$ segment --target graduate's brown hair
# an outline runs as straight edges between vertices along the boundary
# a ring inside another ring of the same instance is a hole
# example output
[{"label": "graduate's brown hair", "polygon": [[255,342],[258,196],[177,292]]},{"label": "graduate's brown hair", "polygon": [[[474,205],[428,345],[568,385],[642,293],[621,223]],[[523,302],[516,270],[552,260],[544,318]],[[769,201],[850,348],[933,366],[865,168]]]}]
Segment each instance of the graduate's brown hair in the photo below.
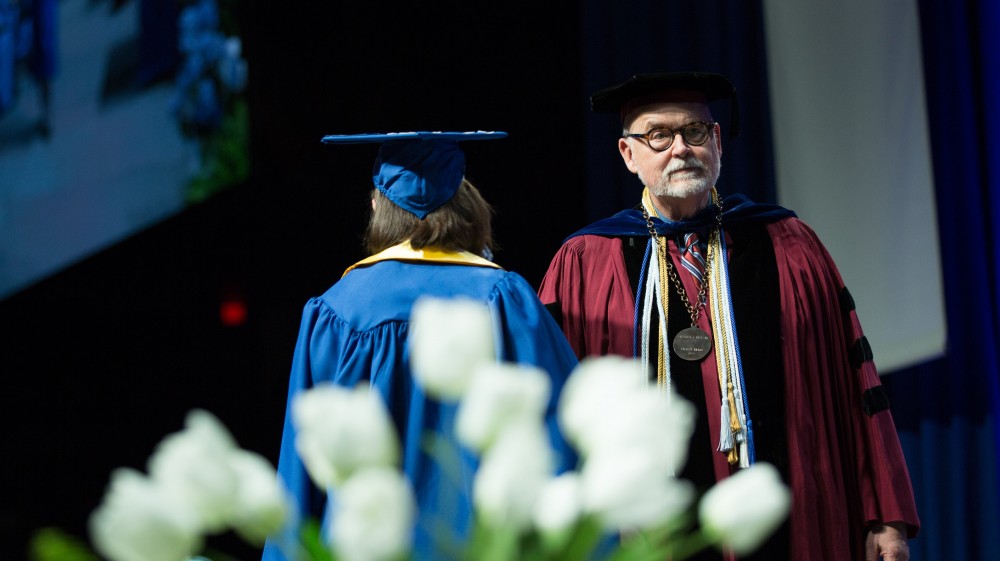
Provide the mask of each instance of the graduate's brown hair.
[{"label": "graduate's brown hair", "polygon": [[463,178],[458,190],[452,198],[422,219],[398,206],[376,189],[371,192],[374,205],[364,239],[365,248],[371,255],[408,240],[414,249],[431,248],[446,251],[467,251],[480,256],[486,250],[493,251],[492,230],[493,209],[470,182]]}]

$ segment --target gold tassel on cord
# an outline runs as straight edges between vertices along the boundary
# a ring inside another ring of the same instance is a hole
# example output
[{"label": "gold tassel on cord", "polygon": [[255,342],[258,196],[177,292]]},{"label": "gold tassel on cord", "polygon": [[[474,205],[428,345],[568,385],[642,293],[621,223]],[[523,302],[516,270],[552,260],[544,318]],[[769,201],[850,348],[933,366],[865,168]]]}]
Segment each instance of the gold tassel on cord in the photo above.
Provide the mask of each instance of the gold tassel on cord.
[{"label": "gold tassel on cord", "polygon": [[733,440],[734,444],[730,450],[727,458],[730,465],[738,464],[739,460],[737,437],[742,428],[739,421],[739,416],[736,409],[734,389],[731,379],[727,384],[727,391],[730,414],[730,429],[734,436]]},{"label": "gold tassel on cord", "polygon": [[[664,317],[658,325],[658,360],[657,385],[662,390],[666,390],[667,380],[669,374],[667,364],[668,357],[664,349],[664,342],[668,336],[663,327],[667,320],[667,315],[669,299],[666,291],[661,289],[661,304],[663,309]],[[656,244],[657,252],[658,269],[661,281],[661,288],[664,279],[667,279],[666,260],[666,245],[665,241],[661,240]]]}]

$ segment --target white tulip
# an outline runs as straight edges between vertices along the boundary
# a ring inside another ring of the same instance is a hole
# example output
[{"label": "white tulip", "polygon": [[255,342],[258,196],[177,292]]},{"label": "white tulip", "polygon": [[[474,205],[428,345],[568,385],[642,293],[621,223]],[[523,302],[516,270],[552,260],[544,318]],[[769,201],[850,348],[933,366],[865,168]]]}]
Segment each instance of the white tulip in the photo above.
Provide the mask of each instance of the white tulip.
[{"label": "white tulip", "polygon": [[632,395],[645,386],[643,382],[643,370],[638,361],[615,356],[586,358],[582,360],[567,379],[560,397],[558,416],[560,426],[567,438],[584,456],[590,451],[588,437],[599,429],[609,407],[619,409],[618,403]]},{"label": "white tulip", "polygon": [[465,393],[475,368],[479,363],[496,361],[496,355],[492,317],[486,305],[473,300],[460,298],[449,300],[430,297],[425,297],[416,301],[411,312],[411,329],[408,340],[411,366],[414,377],[431,396],[448,401],[456,400]]},{"label": "white tulip", "polygon": [[553,454],[546,431],[540,422],[509,425],[503,430],[492,447],[487,450],[476,473],[473,484],[473,502],[478,514],[486,525],[496,528],[506,528],[521,531],[530,526],[537,498],[547,482],[552,477],[553,463]]},{"label": "white tulip", "polygon": [[717,542],[729,547],[739,556],[753,552],[777,529],[787,516],[791,505],[791,495],[775,467],[766,463],[757,463],[732,475],[714,486],[703,497],[699,506],[699,517],[704,532]]},{"label": "white tulip", "polygon": [[548,481],[542,490],[538,498],[533,515],[534,525],[543,536],[561,536],[570,531],[583,514],[582,495],[582,481],[578,472],[566,472]]},{"label": "white tulip", "polygon": [[337,492],[335,498],[335,510],[330,531],[335,551],[345,561],[384,561],[401,558],[410,549],[417,508],[412,488],[402,473],[394,469],[382,467],[376,467],[355,472]]},{"label": "white tulip", "polygon": [[653,388],[641,388],[619,400],[610,400],[604,410],[595,414],[594,421],[588,433],[581,436],[582,447],[592,454],[612,453],[619,448],[641,448],[658,460],[663,473],[673,475],[681,470],[686,461],[689,442],[694,429],[695,409],[690,403],[679,396],[673,396],[671,400]]},{"label": "white tulip", "polygon": [[326,489],[339,485],[356,470],[366,467],[395,465],[398,460],[399,448],[398,437],[387,409],[379,394],[363,384],[352,389],[325,382],[296,395],[292,404],[292,419],[297,432],[295,446],[310,476],[319,487]]},{"label": "white tulip", "polygon": [[229,460],[232,453],[238,449],[230,433],[218,419],[206,411],[194,410],[187,415],[184,429],[168,436],[162,440],[149,460],[149,473],[151,478],[181,500],[195,507],[201,517],[203,530],[207,532],[218,532],[225,529],[234,512],[237,489],[237,480]]},{"label": "white tulip", "polygon": [[492,444],[503,427],[524,422],[541,424],[549,399],[551,383],[545,371],[539,368],[497,363],[484,363],[477,368],[466,393],[459,405],[456,422],[456,433],[459,441],[477,451],[482,452]]},{"label": "white tulip", "polygon": [[96,551],[110,561],[183,561],[201,548],[202,536],[199,530],[200,520],[197,512],[178,497],[137,471],[120,467],[112,473],[108,489],[101,504],[91,515],[89,521],[89,535]]},{"label": "white tulip", "polygon": [[599,517],[605,527],[610,530],[652,528],[665,523],[684,511],[693,501],[695,492],[692,483],[680,480],[666,474],[657,455],[641,448],[624,448],[612,452],[593,455],[586,460],[581,471],[581,476],[584,510]]},{"label": "white tulip", "polygon": [[292,498],[271,464],[262,456],[252,452],[239,450],[231,458],[231,464],[237,477],[238,485],[232,527],[248,542],[261,546],[265,539],[280,530],[290,515],[292,508]]},{"label": "white tulip", "polygon": [[634,360],[609,356],[585,360],[569,377],[561,397],[559,416],[561,427],[583,456],[610,453],[617,448],[641,448],[654,454],[666,474],[673,474],[679,471],[686,461],[688,445],[694,427],[695,411],[693,406],[679,395],[669,397],[644,383],[642,367]]}]

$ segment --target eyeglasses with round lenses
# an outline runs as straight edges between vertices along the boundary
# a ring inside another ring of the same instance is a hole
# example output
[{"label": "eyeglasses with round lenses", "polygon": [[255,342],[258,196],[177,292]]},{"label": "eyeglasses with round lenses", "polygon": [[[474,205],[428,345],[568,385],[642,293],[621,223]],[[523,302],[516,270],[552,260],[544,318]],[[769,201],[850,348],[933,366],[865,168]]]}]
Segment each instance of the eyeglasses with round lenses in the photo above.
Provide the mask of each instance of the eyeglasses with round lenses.
[{"label": "eyeglasses with round lenses", "polygon": [[678,133],[682,136],[685,143],[691,146],[700,146],[706,142],[714,129],[715,122],[694,121],[675,130],[667,127],[655,127],[644,133],[625,133],[622,138],[634,138],[643,140],[653,151],[664,151],[670,148],[674,138]]}]

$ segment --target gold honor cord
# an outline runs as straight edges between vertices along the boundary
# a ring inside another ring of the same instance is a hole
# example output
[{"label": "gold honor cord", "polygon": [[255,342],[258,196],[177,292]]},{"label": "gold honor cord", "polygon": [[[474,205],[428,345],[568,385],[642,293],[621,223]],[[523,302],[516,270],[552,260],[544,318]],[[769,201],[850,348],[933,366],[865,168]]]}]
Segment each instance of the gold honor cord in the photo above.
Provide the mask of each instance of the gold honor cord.
[{"label": "gold honor cord", "polygon": [[[729,464],[734,465],[738,463],[740,459],[737,446],[738,436],[742,430],[733,380],[731,364],[734,358],[730,355],[731,349],[729,344],[721,344],[716,346],[717,367],[719,374],[720,391],[724,392],[728,405],[728,428],[732,442],[727,458]],[[713,330],[717,340],[725,343],[729,341],[728,324],[724,321],[719,321],[713,313]],[[712,298],[716,305],[727,301],[718,291],[720,284],[716,276],[722,271],[713,269],[711,277],[715,282],[711,283],[715,289],[712,293]],[[722,249],[713,247],[710,251]],[[725,402],[722,407],[726,409],[727,405]],[[725,423],[721,430],[726,430]],[[724,418],[727,411],[723,411]]]},{"label": "gold honor cord", "polygon": [[661,281],[659,293],[664,316],[659,323],[658,327],[659,337],[657,373],[657,384],[659,388],[665,390],[667,386],[667,382],[669,374],[669,352],[666,348],[664,342],[668,340],[668,336],[666,329],[669,305],[669,292],[663,289],[663,283],[667,276],[667,250],[665,241],[658,243],[655,241],[657,252],[657,260],[659,276]]},{"label": "gold honor cord", "polygon": [[[645,365],[653,364],[656,368],[658,390],[669,399],[671,395],[670,360],[670,350],[667,346],[666,327],[666,319],[669,313],[669,300],[663,297],[663,288],[660,277],[665,261],[660,258],[660,245],[655,237],[649,239],[649,251],[656,253],[653,260],[649,261],[644,285],[635,297],[643,296],[641,302],[635,304],[641,308],[640,320],[637,325],[641,363]],[[652,344],[659,344],[655,355],[651,355]],[[654,323],[653,310],[658,310],[656,317],[660,320]]]},{"label": "gold honor cord", "polygon": [[[669,306],[669,291],[663,288],[665,282],[669,287],[669,278],[667,262],[668,257],[666,241],[655,235],[655,231],[651,227],[650,231],[652,243],[656,251],[657,264],[659,283],[657,292],[660,299],[660,305],[662,309],[662,316],[657,328],[659,344],[657,346],[657,387],[662,391],[667,391],[669,383],[669,353],[664,342],[668,340],[666,329]],[[650,214],[656,212],[651,200],[648,189],[644,189],[642,199],[648,222]]]},{"label": "gold honor cord", "polygon": [[[720,389],[725,401],[722,405],[722,422],[719,451],[728,451],[727,461],[733,465],[738,463],[743,467],[749,466],[747,454],[740,454],[742,448],[748,445],[749,436],[745,429],[745,420],[743,410],[744,395],[739,376],[740,368],[733,325],[730,291],[725,270],[726,265],[721,228],[720,232],[708,248],[709,256],[714,255],[713,264],[707,272],[710,288],[712,329],[716,342],[716,358]],[[717,199],[717,193],[713,192],[713,199]]]}]

